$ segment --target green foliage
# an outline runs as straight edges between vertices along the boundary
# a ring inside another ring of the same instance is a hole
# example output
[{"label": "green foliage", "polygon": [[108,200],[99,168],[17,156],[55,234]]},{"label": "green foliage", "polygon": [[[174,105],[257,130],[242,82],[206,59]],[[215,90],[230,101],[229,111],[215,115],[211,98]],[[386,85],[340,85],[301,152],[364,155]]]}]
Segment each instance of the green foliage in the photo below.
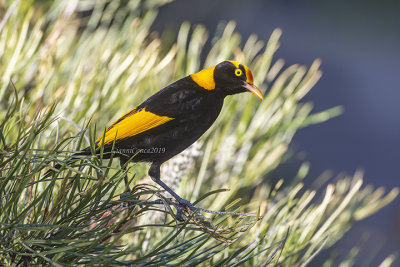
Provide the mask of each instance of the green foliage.
[{"label": "green foliage", "polygon": [[[242,44],[240,35],[234,31],[234,21],[221,26],[215,37],[209,40],[205,28],[184,23],[179,30],[176,43],[168,45],[149,29],[157,13],[157,7],[167,1],[88,1],[14,1],[0,6],[3,19],[0,24],[0,122],[0,263],[6,265],[50,264],[56,266],[82,264],[111,266],[125,264],[157,266],[170,265],[193,266],[198,264],[220,266],[265,266],[281,264],[287,266],[305,266],[322,250],[331,246],[341,238],[354,222],[372,214],[391,202],[398,194],[397,187],[386,194],[382,188],[363,187],[362,175],[358,172],[352,177],[339,177],[327,185],[320,178],[310,190],[302,186],[309,167],[305,162],[294,177],[285,177],[276,183],[269,182],[269,174],[288,157],[288,147],[296,131],[308,125],[322,122],[341,113],[341,108],[337,107],[318,113],[311,113],[313,104],[301,101],[321,76],[319,59],[309,67],[295,65],[284,68],[283,60],[272,61],[273,56],[279,45],[280,29],[274,30],[267,44],[252,36]],[[131,194],[121,202],[119,197],[124,189],[122,181],[125,173],[115,162],[95,157],[85,157],[71,162],[70,153],[92,144],[101,131],[93,125],[104,126],[173,80],[225,59],[235,59],[247,64],[253,71],[256,84],[267,93],[262,103],[248,94],[227,98],[222,114],[217,121],[195,146],[165,164],[162,178],[168,185],[180,178],[179,193],[203,208],[247,213],[251,216],[214,216],[186,213],[186,222],[175,221],[172,202],[146,177],[146,165],[134,165],[128,171],[133,187]],[[53,162],[60,163],[62,168],[49,176],[43,175]],[[356,248],[342,263],[350,264],[357,253]],[[382,264],[389,267],[396,255],[390,255]],[[338,265],[336,259],[328,259],[325,266]],[[211,43],[211,51],[202,51],[206,41]],[[206,55],[203,65],[201,55]]]}]

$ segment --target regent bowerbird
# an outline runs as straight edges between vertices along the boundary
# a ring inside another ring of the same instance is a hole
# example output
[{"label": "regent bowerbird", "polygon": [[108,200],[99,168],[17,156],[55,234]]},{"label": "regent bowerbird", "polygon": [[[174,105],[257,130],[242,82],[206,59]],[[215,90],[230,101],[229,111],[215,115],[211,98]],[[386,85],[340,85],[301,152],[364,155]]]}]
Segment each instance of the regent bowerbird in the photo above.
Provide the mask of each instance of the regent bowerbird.
[{"label": "regent bowerbird", "polygon": [[[207,131],[217,118],[220,113],[226,96],[246,92],[250,92],[263,100],[263,94],[253,83],[253,76],[251,71],[247,66],[235,61],[224,61],[216,65],[185,77],[167,86],[156,93],[117,120],[102,133],[96,141],[96,152],[101,147],[103,151],[103,158],[118,157],[122,168],[126,168],[128,162],[147,162],[151,163],[148,173],[151,179],[172,195],[182,208],[188,208],[192,211],[198,210],[203,211],[209,210],[197,208],[188,201],[182,198],[160,179],[160,166],[165,162],[181,152],[195,142]],[[91,155],[91,148],[87,148],[73,155]],[[177,219],[182,220],[180,211],[177,211]],[[129,190],[127,175],[124,182]],[[61,165],[56,165],[57,169]]]}]

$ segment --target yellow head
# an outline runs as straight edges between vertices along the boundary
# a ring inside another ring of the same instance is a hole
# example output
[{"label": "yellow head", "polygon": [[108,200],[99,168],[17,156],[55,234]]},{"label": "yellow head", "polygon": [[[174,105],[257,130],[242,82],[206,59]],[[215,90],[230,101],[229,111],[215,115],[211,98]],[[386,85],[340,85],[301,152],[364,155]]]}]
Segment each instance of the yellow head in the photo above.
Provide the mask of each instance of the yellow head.
[{"label": "yellow head", "polygon": [[194,82],[204,89],[209,90],[217,90],[223,92],[227,95],[235,94],[243,92],[250,91],[258,97],[263,100],[263,95],[257,87],[253,83],[253,76],[251,70],[246,66],[236,61],[224,61],[214,66],[206,69],[191,75],[190,76]]}]

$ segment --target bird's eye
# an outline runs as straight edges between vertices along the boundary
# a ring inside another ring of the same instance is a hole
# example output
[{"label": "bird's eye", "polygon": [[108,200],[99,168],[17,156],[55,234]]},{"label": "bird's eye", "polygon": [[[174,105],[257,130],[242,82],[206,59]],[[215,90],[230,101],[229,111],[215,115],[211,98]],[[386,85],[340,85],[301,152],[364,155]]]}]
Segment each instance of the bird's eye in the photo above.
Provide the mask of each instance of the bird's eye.
[{"label": "bird's eye", "polygon": [[235,75],[239,77],[243,74],[241,69],[236,69],[235,71]]}]

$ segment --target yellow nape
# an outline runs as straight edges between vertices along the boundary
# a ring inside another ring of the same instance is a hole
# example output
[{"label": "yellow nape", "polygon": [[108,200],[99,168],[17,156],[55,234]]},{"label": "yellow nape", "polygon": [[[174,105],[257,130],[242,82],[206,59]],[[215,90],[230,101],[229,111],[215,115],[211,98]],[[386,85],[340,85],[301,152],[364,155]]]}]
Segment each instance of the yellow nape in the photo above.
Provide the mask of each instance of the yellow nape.
[{"label": "yellow nape", "polygon": [[247,82],[250,84],[253,84],[253,76],[251,71],[247,66],[243,65],[245,69],[246,73]]},{"label": "yellow nape", "polygon": [[[241,63],[237,62],[238,61],[233,61],[229,60],[229,62],[233,64],[236,68],[239,68]],[[244,66],[243,63],[242,65]]]},{"label": "yellow nape", "polygon": [[122,117],[122,119],[117,120],[115,124],[108,128],[105,133],[103,132],[99,138],[95,141],[99,145],[101,145],[104,135],[104,144],[106,144],[119,140],[133,136],[151,129],[163,124],[173,119],[169,117],[165,116],[161,116],[145,110],[145,109],[139,110],[141,111],[136,112],[129,116],[125,116],[129,114],[129,113]]},{"label": "yellow nape", "polygon": [[215,89],[214,71],[216,66],[215,66],[208,68],[200,71],[200,72],[193,74],[190,75],[190,76],[196,84],[197,84],[201,87],[207,90],[211,90]]}]

